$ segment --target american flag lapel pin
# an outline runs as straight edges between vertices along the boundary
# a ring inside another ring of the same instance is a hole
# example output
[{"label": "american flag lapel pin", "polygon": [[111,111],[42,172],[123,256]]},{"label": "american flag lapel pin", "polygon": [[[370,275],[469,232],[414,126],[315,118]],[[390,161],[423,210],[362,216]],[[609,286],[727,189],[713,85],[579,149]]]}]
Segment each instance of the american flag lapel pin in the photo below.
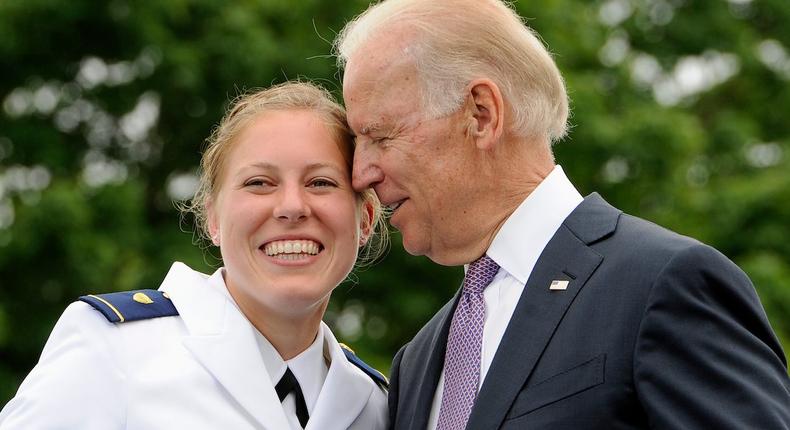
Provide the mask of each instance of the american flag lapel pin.
[{"label": "american flag lapel pin", "polygon": [[549,289],[553,291],[562,291],[567,289],[569,282],[570,281],[564,280],[553,280],[550,285]]}]

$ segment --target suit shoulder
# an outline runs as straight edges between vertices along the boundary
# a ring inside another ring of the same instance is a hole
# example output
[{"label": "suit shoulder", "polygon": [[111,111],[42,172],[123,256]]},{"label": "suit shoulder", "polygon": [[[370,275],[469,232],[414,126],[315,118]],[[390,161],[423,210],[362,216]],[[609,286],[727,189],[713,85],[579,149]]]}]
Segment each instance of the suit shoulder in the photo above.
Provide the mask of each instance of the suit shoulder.
[{"label": "suit shoulder", "polygon": [[601,248],[619,253],[623,249],[630,249],[629,256],[622,257],[640,260],[648,258],[654,262],[663,265],[680,253],[684,253],[690,249],[711,248],[698,240],[671,230],[647,220],[623,213],[616,231],[609,240],[603,242]]},{"label": "suit shoulder", "polygon": [[101,313],[107,320],[113,323],[121,323],[133,321],[179,315],[177,310],[165,292],[147,289],[94,295],[87,295],[79,297],[79,301],[85,302]]},{"label": "suit shoulder", "polygon": [[351,348],[344,344],[340,343],[341,348],[349,362],[350,362],[361,370],[367,375],[380,387],[385,390],[389,388],[389,381],[382,373],[366,363],[357,356]]},{"label": "suit shoulder", "polygon": [[744,283],[751,286],[751,282],[743,271],[730,259],[715,248],[700,242],[694,242],[676,251],[665,265],[663,273],[668,276],[672,274],[696,274],[701,277],[700,281],[709,281],[718,280],[724,283],[737,282]]},{"label": "suit shoulder", "polygon": [[625,235],[642,237],[647,241],[666,246],[673,246],[677,248],[682,248],[702,244],[698,240],[681,234],[648,220],[624,213],[621,217],[618,227],[618,233]]}]

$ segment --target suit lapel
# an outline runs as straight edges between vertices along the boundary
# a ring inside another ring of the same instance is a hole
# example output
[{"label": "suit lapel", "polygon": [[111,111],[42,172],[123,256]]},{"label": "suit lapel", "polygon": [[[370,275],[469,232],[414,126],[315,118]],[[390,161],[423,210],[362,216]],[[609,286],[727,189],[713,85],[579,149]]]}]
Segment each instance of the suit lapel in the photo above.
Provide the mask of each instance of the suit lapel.
[{"label": "suit lapel", "polygon": [[330,367],[313,411],[307,425],[306,430],[347,430],[361,413],[367,404],[373,390],[377,389],[371,379],[349,362],[331,331],[325,324],[321,323],[325,341],[325,354],[330,358]]},{"label": "suit lapel", "polygon": [[[614,232],[620,212],[605,203],[596,193],[585,199],[560,227],[542,253],[526,284],[522,295],[495,355],[491,366],[482,386],[467,425],[467,429],[494,429],[499,427],[517,394],[521,391],[545,348],[574,299],[603,260],[602,256],[591,249],[588,245]],[[569,280],[566,290],[553,291],[548,288],[554,280]]]},{"label": "suit lapel", "polygon": [[190,334],[183,339],[184,346],[242,408],[258,422],[256,427],[274,430],[290,428],[265,366],[251,324],[222,292],[211,286],[202,275],[185,267],[174,274],[172,268],[161,288],[168,293],[182,318]]},{"label": "suit lapel", "polygon": [[453,300],[445,305],[436,315],[435,328],[422,344],[414,346],[417,350],[410,354],[416,357],[429,357],[424,365],[420,363],[412,363],[413,366],[417,366],[417,373],[413,379],[406,379],[400,382],[402,392],[409,392],[406,396],[407,404],[399,406],[398,416],[403,417],[411,417],[411,419],[401,419],[398,429],[423,429],[427,427],[434,396],[443,366],[449,329],[453,314],[460,296],[460,288]]}]

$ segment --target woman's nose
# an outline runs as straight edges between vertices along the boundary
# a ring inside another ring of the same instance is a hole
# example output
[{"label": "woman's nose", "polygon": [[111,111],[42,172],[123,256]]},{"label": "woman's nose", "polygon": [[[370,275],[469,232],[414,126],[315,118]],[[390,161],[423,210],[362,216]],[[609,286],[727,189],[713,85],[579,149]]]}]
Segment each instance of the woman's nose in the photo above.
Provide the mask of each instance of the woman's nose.
[{"label": "woman's nose", "polygon": [[281,190],[281,194],[274,211],[274,215],[277,219],[288,222],[299,222],[309,217],[311,213],[310,207],[306,199],[304,188],[295,186],[291,187],[285,187]]}]

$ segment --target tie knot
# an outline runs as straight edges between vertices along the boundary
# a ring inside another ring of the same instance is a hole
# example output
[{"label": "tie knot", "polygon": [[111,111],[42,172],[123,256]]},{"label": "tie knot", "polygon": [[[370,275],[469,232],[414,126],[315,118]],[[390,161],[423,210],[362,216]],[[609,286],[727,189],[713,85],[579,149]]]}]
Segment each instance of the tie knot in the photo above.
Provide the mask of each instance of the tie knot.
[{"label": "tie knot", "polygon": [[301,392],[298,382],[295,377],[290,368],[286,368],[285,374],[281,377],[280,381],[276,384],[275,389],[277,393],[280,400],[281,401],[289,394],[296,391],[298,388]]},{"label": "tie knot", "polygon": [[463,285],[463,289],[464,293],[481,294],[485,288],[489,285],[491,281],[499,270],[499,265],[486,255],[483,255],[481,258],[469,264],[465,277]]}]

